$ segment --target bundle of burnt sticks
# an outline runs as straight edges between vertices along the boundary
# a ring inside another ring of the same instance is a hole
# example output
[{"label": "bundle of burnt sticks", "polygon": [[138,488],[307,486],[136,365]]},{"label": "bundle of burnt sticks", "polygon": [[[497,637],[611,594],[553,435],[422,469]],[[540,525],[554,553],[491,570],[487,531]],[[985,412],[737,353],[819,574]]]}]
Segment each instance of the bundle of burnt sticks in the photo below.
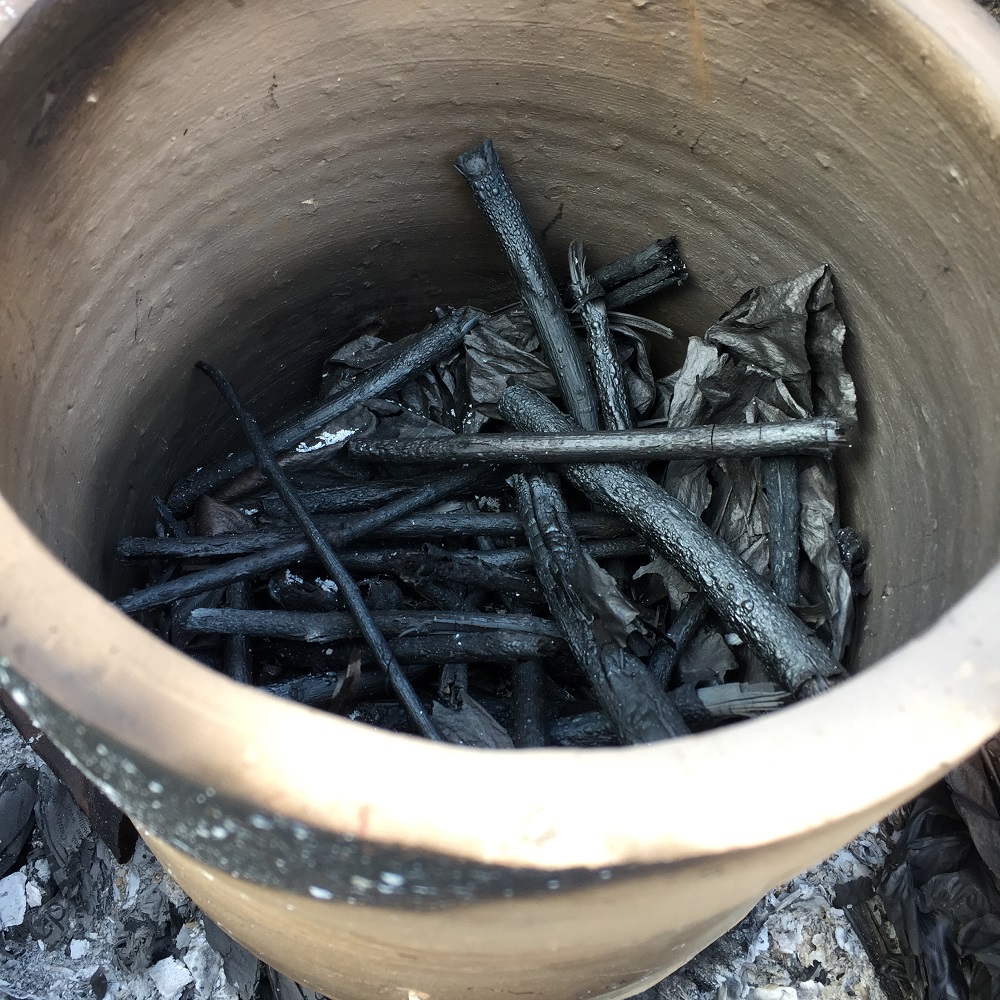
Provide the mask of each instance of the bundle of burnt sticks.
[{"label": "bundle of burnt sticks", "polygon": [[855,420],[855,390],[842,359],[845,332],[827,266],[749,292],[701,337],[674,342],[683,362],[666,377],[654,378],[648,344],[673,338],[669,328],[634,313],[637,304],[681,287],[689,277],[675,239],[664,239],[610,265],[588,272],[582,244],[570,245],[567,286],[555,282],[490,140],[459,157],[456,164],[509,259],[520,301],[502,310],[441,309],[429,328],[391,343],[369,330],[339,345],[325,363],[319,398],[265,435],[219,370],[202,364],[242,427],[250,446],[190,475],[161,503],[156,537],[122,539],[118,556],[147,565],[149,582],[117,605],[194,657],[244,683],[388,729],[480,747],[605,746],[671,738],[765,712],[823,691],[843,675],[856,598],[863,593],[864,545],[856,533],[839,525],[833,454]]}]

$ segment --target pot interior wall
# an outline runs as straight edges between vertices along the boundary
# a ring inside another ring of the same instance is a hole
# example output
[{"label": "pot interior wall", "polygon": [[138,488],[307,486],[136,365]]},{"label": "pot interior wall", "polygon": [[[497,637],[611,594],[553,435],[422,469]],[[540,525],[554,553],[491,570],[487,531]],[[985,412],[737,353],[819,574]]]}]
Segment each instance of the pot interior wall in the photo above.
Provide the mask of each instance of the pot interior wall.
[{"label": "pot interior wall", "polygon": [[[870,662],[922,629],[984,573],[997,557],[1000,405],[985,357],[995,349],[996,312],[985,267],[998,240],[996,185],[970,123],[976,112],[954,81],[948,97],[942,53],[874,7],[851,3],[579,3],[483,5],[289,1],[149,4],[118,18],[100,1],[45,5],[8,40],[0,71],[0,304],[0,489],[28,525],[86,581],[104,590],[114,585],[113,541],[151,519],[150,496],[199,459],[236,440],[228,416],[192,363],[201,358],[223,366],[265,420],[313,384],[330,343],[378,316],[394,334],[421,327],[436,303],[503,303],[511,294],[506,268],[451,161],[487,133],[493,137],[534,220],[560,273],[567,241],[583,238],[596,265],[677,231],[695,277],[690,288],[657,304],[653,314],[685,336],[698,333],[748,287],[830,261],[851,330],[849,357],[863,404],[858,444],[842,465],[849,517],[871,540],[872,560],[863,659]],[[833,61],[833,51],[866,54]]]}]

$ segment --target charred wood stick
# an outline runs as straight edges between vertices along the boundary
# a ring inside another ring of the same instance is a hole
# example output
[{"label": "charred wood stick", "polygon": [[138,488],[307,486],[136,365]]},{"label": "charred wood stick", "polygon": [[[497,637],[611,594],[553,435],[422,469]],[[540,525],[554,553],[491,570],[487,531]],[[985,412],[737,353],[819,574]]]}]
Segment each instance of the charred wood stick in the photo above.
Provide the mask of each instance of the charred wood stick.
[{"label": "charred wood stick", "polygon": [[174,513],[158,495],[153,501],[165,533],[174,537],[184,537],[189,533],[186,524],[179,520]]},{"label": "charred wood stick", "polygon": [[594,430],[598,428],[598,408],[596,395],[578,342],[560,295],[522,208],[504,172],[499,158],[490,139],[485,139],[481,145],[460,155],[456,161],[456,167],[469,184],[478,206],[494,230],[511,267],[524,305],[539,335],[546,358],[560,388],[566,405],[584,428]]},{"label": "charred wood stick", "polygon": [[[448,551],[441,557],[443,564],[450,560],[478,560],[492,572],[509,573],[534,569],[534,557],[529,547],[516,547],[482,552]],[[369,573],[389,571],[394,564],[405,564],[427,558],[426,549],[420,550],[396,550],[346,551],[341,555],[346,564],[349,560],[358,572]],[[647,543],[640,538],[629,538],[587,541],[581,543],[585,553],[595,560],[620,559],[647,555],[649,550]]]},{"label": "charred wood stick", "polygon": [[569,432],[562,434],[501,433],[434,438],[352,442],[348,447],[355,458],[373,461],[390,460],[411,463],[543,463],[637,461],[723,457],[783,456],[797,453],[824,454],[848,443],[844,428],[834,418],[818,418],[784,423],[741,425],[706,425],[677,429],[652,427],[641,429],[589,433]]},{"label": "charred wood stick", "polygon": [[513,728],[512,735],[514,746],[518,748],[536,748],[545,746],[544,709],[544,676],[542,664],[538,660],[530,659],[513,664],[512,675]]},{"label": "charred wood stick", "polygon": [[[395,512],[390,520],[378,519],[381,523],[372,523],[373,512],[360,518],[329,520],[321,519],[317,522],[332,545],[340,546],[379,529],[379,537],[384,540],[445,539],[479,535],[509,537],[523,535],[523,528],[515,514],[454,512],[409,515],[405,508],[427,506],[457,491],[458,476],[437,480],[414,493],[387,504],[381,511]],[[117,555],[124,559],[212,559],[240,556],[283,547],[283,551],[292,552],[288,562],[303,558],[294,554],[302,549],[301,532],[297,529],[283,527],[275,530],[264,530],[224,536],[197,536],[180,539],[145,537],[128,537],[118,542]],[[628,530],[619,518],[603,513],[572,514],[573,529],[583,538],[628,541],[621,538]],[[434,493],[433,499],[427,499],[428,493]]]},{"label": "charred wood stick", "polygon": [[626,381],[622,363],[610,330],[607,310],[601,297],[603,289],[586,274],[586,262],[583,243],[577,241],[571,244],[569,250],[570,289],[584,325],[591,357],[592,372],[604,429],[608,431],[622,431],[632,429],[633,423],[626,388]]},{"label": "charred wood stick", "polygon": [[[369,371],[362,373],[352,385],[321,403],[314,409],[294,422],[268,434],[266,440],[271,452],[285,451],[359,403],[383,395],[447,356],[460,345],[464,336],[478,320],[479,314],[468,309],[453,312],[421,333],[414,335],[388,360]],[[213,492],[255,464],[252,450],[239,452],[217,464],[201,469],[176,486],[168,499],[169,507],[177,514],[187,514],[200,496]]]},{"label": "charred wood stick", "polygon": [[[230,584],[238,580],[266,575],[308,557],[313,550],[309,541],[291,540],[275,546],[270,544],[264,551],[249,550],[252,554],[172,580],[151,586],[116,601],[116,606],[127,614],[166,604]],[[342,530],[326,535],[329,545],[343,546],[372,533],[416,510],[438,502],[478,481],[478,477],[465,472],[453,476],[436,478],[421,488],[345,524]],[[216,547],[215,556],[248,550],[239,548],[240,543],[256,536],[251,533],[223,538],[201,538],[200,546]],[[224,543],[228,543],[233,547],[226,552]],[[131,539],[135,542],[156,540]],[[179,557],[193,557],[189,552]]]},{"label": "charred wood stick", "polygon": [[[300,496],[303,504],[310,513],[322,515],[369,509],[389,502],[420,486],[422,481],[404,481],[395,482],[379,481],[301,491]],[[287,517],[289,512],[280,498],[271,494],[254,499],[241,501],[239,507],[249,513],[260,513],[280,517]]]},{"label": "charred wood stick", "polygon": [[[225,636],[223,647],[223,671],[232,679],[245,684],[252,684],[249,655],[249,643],[245,633],[231,633]],[[226,589],[226,602],[228,609],[245,612],[249,606],[249,584],[241,579]]]},{"label": "charred wood stick", "polygon": [[[439,635],[390,637],[388,642],[399,662],[404,665],[430,665],[437,667],[446,662],[464,662],[470,664],[484,664],[507,665],[528,659],[546,660],[567,655],[567,646],[563,637],[494,631],[454,632]],[[332,669],[346,668],[350,658],[358,652],[350,643],[331,644],[329,654],[324,656],[324,665]],[[368,650],[361,650],[361,663],[363,668],[372,668],[378,665]]]},{"label": "charred wood stick", "polygon": [[637,278],[610,290],[605,296],[605,306],[610,311],[619,311],[663,291],[683,285],[687,280],[689,275],[683,261],[659,266]]},{"label": "charred wood stick", "polygon": [[705,617],[705,598],[700,594],[692,594],[667,630],[665,641],[657,645],[650,657],[649,668],[658,684],[664,689],[671,683],[677,663],[683,650],[700,627]]},{"label": "charred wood stick", "polygon": [[762,461],[762,467],[768,511],[772,585],[779,599],[788,605],[797,605],[799,597],[799,526],[800,504],[798,489],[798,464],[795,457],[771,457]]},{"label": "charred wood stick", "polygon": [[[709,605],[767,666],[772,679],[794,693],[808,684],[803,693],[825,690],[826,678],[838,674],[841,669],[825,647],[748,566],[683,504],[645,476],[621,465],[569,464],[560,468],[563,475],[593,502],[622,517],[704,595]],[[574,422],[540,394],[521,384],[512,385],[498,403],[504,418],[521,430],[536,433],[568,433],[576,430]]]},{"label": "charred wood stick", "polygon": [[679,251],[677,236],[659,239],[636,253],[613,262],[598,269],[592,275],[593,280],[605,290],[609,290],[638,278],[660,267],[668,266],[687,277],[687,270]]},{"label": "charred wood stick", "polygon": [[[545,602],[536,578],[484,559],[476,552],[455,552],[426,544],[421,552],[405,553],[400,552],[397,558],[388,560],[378,571],[392,573],[405,582],[413,584],[421,580],[430,579],[513,596],[532,603]],[[344,553],[345,566],[349,562]],[[517,550],[499,550],[506,553]]]},{"label": "charred wood stick", "polygon": [[428,739],[441,740],[441,736],[428,715],[366,605],[357,584],[342,564],[308,512],[303,508],[286,475],[271,452],[267,440],[254,419],[242,404],[228,380],[213,366],[199,362],[197,367],[211,379],[237,418],[249,442],[259,468],[269,479],[304,532],[315,555],[335,583],[361,635],[386,674],[397,696],[422,734]]},{"label": "charred wood stick", "polygon": [[[429,538],[456,539],[469,536],[499,538],[507,538],[524,534],[516,514],[457,510],[444,512],[426,512],[405,515],[386,525],[379,536],[386,539],[421,540]],[[620,519],[602,512],[594,513],[586,512],[572,515],[574,526],[580,536],[589,539],[618,539],[627,534],[627,528]],[[334,531],[345,531],[354,523],[351,519],[320,519],[321,526]],[[457,495],[457,490],[448,496]]]},{"label": "charred wood stick", "polygon": [[528,471],[514,476],[519,514],[524,521],[526,534],[536,562],[536,571],[555,620],[565,636],[574,657],[588,679],[597,699],[614,723],[622,739],[629,743],[648,742],[682,735],[689,731],[643,663],[617,643],[594,608],[590,607],[572,581],[590,575],[584,562],[586,557],[569,524],[568,510],[555,480]]},{"label": "charred wood stick", "polygon": [[[289,639],[312,643],[337,642],[355,638],[364,633],[353,615],[342,612],[304,612],[273,610],[238,610],[223,608],[199,608],[191,611],[184,624],[190,632],[227,635],[240,634],[270,638]],[[550,621],[528,614],[492,614],[477,612],[369,611],[371,620],[385,636],[452,634],[456,632],[500,632],[557,638],[562,634]]]}]

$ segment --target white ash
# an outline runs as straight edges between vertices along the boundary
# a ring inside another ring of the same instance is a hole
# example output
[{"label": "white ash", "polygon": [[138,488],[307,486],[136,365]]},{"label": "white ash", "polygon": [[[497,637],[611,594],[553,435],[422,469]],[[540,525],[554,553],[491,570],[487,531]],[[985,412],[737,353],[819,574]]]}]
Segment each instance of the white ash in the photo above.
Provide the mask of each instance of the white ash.
[{"label": "white ash", "polygon": [[0,929],[7,929],[17,927],[23,923],[27,907],[26,884],[26,876],[23,870],[11,874],[0,880]]},{"label": "white ash", "polygon": [[297,445],[295,451],[299,453],[308,453],[341,444],[356,433],[356,429],[343,429],[336,432],[321,432],[311,441],[304,441]]},{"label": "white ash", "polygon": [[149,971],[150,978],[164,1000],[179,1000],[181,994],[187,985],[194,980],[186,966],[173,957],[169,956],[154,964]]},{"label": "white ash", "polygon": [[677,972],[642,995],[644,1000],[840,1000],[853,997],[859,1000],[887,1000],[873,966],[843,911],[832,905],[837,886],[866,875],[877,876],[891,845],[891,835],[885,827],[875,826],[827,860],[768,895],[744,921]]}]

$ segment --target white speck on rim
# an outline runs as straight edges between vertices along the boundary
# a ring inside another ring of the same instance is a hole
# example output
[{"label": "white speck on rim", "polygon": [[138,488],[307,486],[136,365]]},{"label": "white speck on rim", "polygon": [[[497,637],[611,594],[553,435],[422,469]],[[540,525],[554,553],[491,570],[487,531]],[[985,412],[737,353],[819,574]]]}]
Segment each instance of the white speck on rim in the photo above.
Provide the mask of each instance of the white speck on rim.
[{"label": "white speck on rim", "polygon": [[308,889],[310,895],[321,900],[329,900],[333,898],[333,894],[330,890],[314,885],[310,885]]},{"label": "white speck on rim", "polygon": [[257,814],[252,814],[249,818],[249,822],[255,829],[262,830],[269,830],[273,828],[273,822],[263,815]]},{"label": "white speck on rim", "polygon": [[159,781],[151,780],[147,786],[149,791],[155,794],[159,794],[164,791],[164,787]]},{"label": "white speck on rim", "polygon": [[211,828],[210,832],[213,839],[220,840],[226,839],[228,836],[228,831],[222,826],[216,825]]},{"label": "white speck on rim", "polygon": [[405,883],[405,877],[399,873],[387,871],[383,871],[380,876],[381,881],[387,885],[393,887],[402,887]]}]

